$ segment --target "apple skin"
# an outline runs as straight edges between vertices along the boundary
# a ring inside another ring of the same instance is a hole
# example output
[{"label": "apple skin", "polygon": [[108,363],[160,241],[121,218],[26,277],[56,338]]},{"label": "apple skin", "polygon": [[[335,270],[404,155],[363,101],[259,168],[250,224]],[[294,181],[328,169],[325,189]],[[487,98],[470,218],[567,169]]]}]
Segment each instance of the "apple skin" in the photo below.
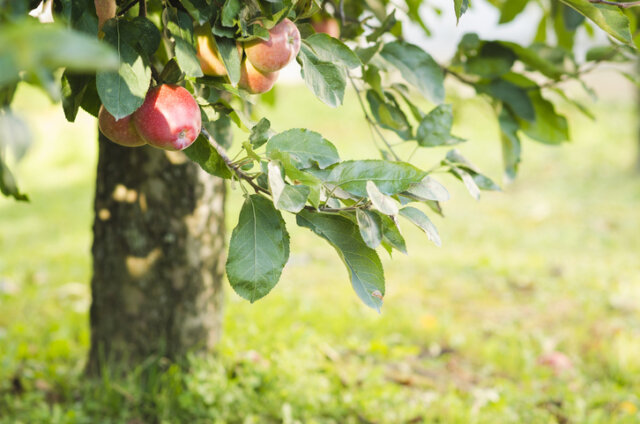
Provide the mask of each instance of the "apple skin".
[{"label": "apple skin", "polygon": [[311,24],[314,29],[317,33],[324,33],[334,38],[339,38],[340,34],[340,29],[338,21],[335,18],[329,17],[316,21],[312,21]]},{"label": "apple skin", "polygon": [[245,59],[241,65],[241,74],[238,86],[252,94],[261,94],[270,90],[275,83],[279,75],[278,71],[265,73],[261,72],[254,67],[250,61]]},{"label": "apple skin", "polygon": [[292,59],[296,57],[300,49],[301,39],[300,33],[295,24],[290,19],[285,19],[269,30],[270,37],[268,41],[258,39],[245,44],[245,50],[247,58],[256,69],[264,73],[277,71],[285,67]]},{"label": "apple skin", "polygon": [[104,106],[101,106],[98,115],[98,122],[100,131],[110,140],[117,144],[128,147],[138,147],[146,144],[146,143],[137,132],[133,123],[132,115],[129,115],[116,121],[114,116],[109,113]]},{"label": "apple skin", "polygon": [[116,0],[94,0],[94,5],[96,10],[96,14],[98,18],[98,33],[101,39],[103,35],[102,28],[105,22],[110,19],[115,17],[117,8]]},{"label": "apple skin", "polygon": [[148,92],[142,106],[133,113],[133,121],[136,129],[140,135],[148,144],[162,149],[175,151],[184,149],[193,143],[200,133],[201,129],[201,115],[199,107],[195,100],[185,88],[175,85],[163,84],[152,88]]},{"label": "apple skin", "polygon": [[220,55],[212,35],[210,24],[206,24],[202,26],[195,26],[194,33],[197,43],[197,56],[200,62],[201,68],[204,74],[210,76],[223,76],[227,75],[227,72]]}]

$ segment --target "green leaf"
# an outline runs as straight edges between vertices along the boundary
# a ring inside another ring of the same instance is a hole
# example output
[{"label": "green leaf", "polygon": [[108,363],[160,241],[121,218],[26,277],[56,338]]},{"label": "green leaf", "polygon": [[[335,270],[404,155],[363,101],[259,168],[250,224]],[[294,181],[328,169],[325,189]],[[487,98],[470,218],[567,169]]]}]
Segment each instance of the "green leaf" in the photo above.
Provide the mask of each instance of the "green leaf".
[{"label": "green leaf", "polygon": [[282,177],[282,172],[278,163],[272,160],[268,165],[268,177],[269,187],[273,197],[273,202],[277,210],[283,210],[294,213],[297,213],[304,208],[311,189],[304,185],[287,185]]},{"label": "green leaf", "polygon": [[322,181],[317,177],[307,172],[298,169],[293,163],[291,157],[288,153],[275,150],[270,153],[271,159],[279,161],[283,168],[287,177],[296,184],[303,184],[310,189],[308,197],[309,202],[318,209],[320,200],[320,193],[322,185]]},{"label": "green leaf", "polygon": [[400,215],[401,215],[420,228],[426,233],[429,240],[433,242],[439,247],[441,246],[441,240],[437,229],[425,213],[418,209],[413,207],[406,207],[400,210]]},{"label": "green leaf", "polygon": [[401,41],[396,41],[384,45],[380,53],[381,56],[399,70],[406,81],[418,88],[422,94],[435,103],[441,103],[444,99],[444,76],[441,68],[429,54],[425,52],[418,46]]},{"label": "green leaf", "polygon": [[356,209],[356,217],[360,233],[364,242],[369,247],[373,249],[377,248],[382,241],[382,223],[380,217],[376,213],[362,209]]},{"label": "green leaf", "polygon": [[301,73],[305,83],[321,101],[331,107],[336,107],[342,104],[346,85],[346,78],[343,70],[333,63],[321,60],[310,48],[303,44],[301,47],[298,57],[302,65]]},{"label": "green leaf", "polygon": [[179,37],[175,37],[175,56],[178,63],[187,76],[196,77],[200,77],[204,76],[198,59],[196,53],[194,46],[190,43]]},{"label": "green leaf", "polygon": [[230,82],[235,85],[239,82],[241,73],[241,56],[239,55],[235,40],[233,39],[219,37],[215,39],[221,57],[228,74]]},{"label": "green leaf", "polygon": [[502,76],[510,71],[516,59],[515,53],[509,48],[498,42],[484,42],[480,48],[477,54],[468,59],[465,65],[465,70],[469,73],[478,75],[485,78],[492,78]]},{"label": "green leaf", "polygon": [[590,3],[588,0],[560,0],[560,1],[576,10],[591,20],[616,39],[625,43],[630,44],[632,40],[629,25],[629,21],[622,11],[615,7],[611,6]]},{"label": "green leaf", "polygon": [[383,243],[387,244],[391,247],[396,249],[405,254],[407,253],[406,243],[401,233],[396,221],[392,218],[386,215],[382,214],[378,212],[374,212],[378,217],[382,223]]},{"label": "green leaf", "polygon": [[96,85],[99,96],[104,106],[116,119],[120,119],[131,114],[141,106],[148,90],[151,79],[151,70],[137,51],[126,40],[122,40],[118,34],[118,20],[111,20],[102,28],[105,33],[105,39],[112,43],[116,47],[120,57],[120,66],[118,72],[98,72],[96,76]]},{"label": "green leaf", "polygon": [[393,195],[406,190],[414,184],[419,182],[426,176],[426,172],[422,171],[410,164],[402,162],[390,162],[383,160],[356,160],[352,161],[346,161],[336,164],[327,178],[328,182],[334,184],[342,189],[355,195],[363,197],[367,196],[366,185],[368,181],[373,181],[381,192],[388,195]]},{"label": "green leaf", "polygon": [[468,8],[469,3],[468,0],[454,0],[454,7],[456,18],[456,24],[458,24],[461,17],[466,11]]},{"label": "green leaf", "polygon": [[460,168],[456,167],[452,167],[450,172],[455,176],[461,180],[462,180],[470,195],[477,201],[480,197],[480,190],[470,173]]},{"label": "green leaf", "polygon": [[517,55],[518,59],[527,66],[551,78],[556,79],[560,78],[565,73],[563,69],[547,59],[537,51],[531,48],[525,47],[513,42],[507,42],[501,41],[501,44],[509,48]]},{"label": "green leaf", "polygon": [[384,275],[382,265],[376,252],[364,243],[357,225],[348,219],[339,215],[314,213],[303,209],[297,216],[298,225],[309,229],[329,242],[336,250],[348,269],[352,286],[359,297],[366,305],[380,311],[385,290]]},{"label": "green leaf", "polygon": [[10,170],[4,161],[2,155],[0,155],[0,192],[7,197],[11,196],[18,201],[29,201],[29,197],[20,191],[17,185],[14,177]]},{"label": "green leaf", "polygon": [[421,200],[445,201],[449,200],[450,196],[448,192],[444,186],[432,177],[426,176],[419,182],[410,186],[406,192],[411,195]]},{"label": "green leaf", "polygon": [[83,75],[73,74],[65,70],[61,78],[62,96],[62,104],[66,119],[70,122],[74,122],[86,91],[89,78],[87,75]]},{"label": "green leaf", "polygon": [[230,241],[226,270],[229,281],[235,292],[252,303],[268,294],[277,283],[284,267],[289,257],[289,236],[286,230],[285,223],[280,213],[274,207],[271,201],[259,195],[255,194],[246,198],[241,210],[237,226],[233,230]]},{"label": "green leaf", "polygon": [[231,172],[226,165],[222,158],[215,149],[204,136],[200,135],[193,144],[183,151],[191,160],[199,164],[205,172],[223,178],[227,179],[231,178]]},{"label": "green leaf", "polygon": [[454,144],[457,140],[450,133],[453,122],[453,117],[452,106],[449,104],[442,104],[430,111],[427,115],[423,117],[418,127],[416,137],[418,144],[423,147],[429,147]]},{"label": "green leaf", "polygon": [[381,127],[394,131],[404,140],[410,140],[412,137],[412,129],[404,113],[394,98],[389,92],[385,92],[385,99],[381,98],[379,94],[374,90],[368,90],[366,94],[366,98],[369,104],[372,114]]},{"label": "green leaf", "polygon": [[251,132],[249,139],[254,149],[256,149],[263,145],[269,140],[270,134],[270,122],[267,118],[262,118],[257,124],[252,127]]},{"label": "green leaf", "polygon": [[238,14],[242,7],[242,2],[239,0],[226,0],[223,6],[222,11],[222,17],[221,21],[223,26],[229,27],[233,27]]},{"label": "green leaf", "polygon": [[515,17],[521,13],[529,2],[528,0],[506,0],[501,7],[501,12],[500,17],[499,24],[504,24],[512,21]]},{"label": "green leaf", "polygon": [[533,121],[536,117],[534,107],[530,98],[527,94],[527,91],[513,83],[502,79],[497,79],[488,83],[476,84],[476,90],[481,93],[484,93],[504,102],[515,114],[528,121]]},{"label": "green leaf", "polygon": [[138,29],[137,33],[138,37],[138,44],[144,53],[149,57],[153,55],[160,45],[161,40],[161,36],[160,32],[154,23],[147,18],[139,16],[133,19],[132,23]]},{"label": "green leaf", "polygon": [[289,154],[294,165],[300,169],[308,168],[317,163],[321,170],[340,161],[337,150],[333,144],[327,140],[323,138],[321,134],[307,129],[291,129],[273,136],[268,142],[266,150],[269,157],[273,151],[285,152]]},{"label": "green leaf", "polygon": [[397,216],[399,208],[397,202],[392,198],[383,194],[371,180],[366,183],[366,188],[367,194],[372,204],[373,208],[384,214],[388,215]]},{"label": "green leaf", "polygon": [[335,63],[339,63],[349,69],[357,68],[362,65],[362,63],[358,56],[347,46],[339,40],[323,33],[317,33],[307,38],[305,42],[309,44],[315,53],[317,57],[324,61]]},{"label": "green leaf", "polygon": [[567,120],[564,116],[557,114],[552,103],[542,97],[539,91],[530,91],[529,96],[533,104],[535,111],[535,120],[531,122],[523,120],[519,120],[520,127],[525,134],[535,140],[547,144],[559,144],[563,142],[568,141],[569,137]]},{"label": "green leaf", "polygon": [[501,131],[501,137],[502,153],[505,172],[505,178],[508,183],[515,179],[520,161],[521,151],[521,143],[517,133],[519,126],[517,121],[504,107],[501,111],[498,119]]}]

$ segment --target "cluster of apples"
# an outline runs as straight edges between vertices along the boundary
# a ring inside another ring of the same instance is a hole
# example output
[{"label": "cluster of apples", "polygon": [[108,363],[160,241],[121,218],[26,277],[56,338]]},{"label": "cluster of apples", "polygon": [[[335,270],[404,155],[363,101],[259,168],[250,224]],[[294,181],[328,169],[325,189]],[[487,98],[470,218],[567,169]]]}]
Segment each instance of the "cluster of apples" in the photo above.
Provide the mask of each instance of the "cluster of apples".
[{"label": "cluster of apples", "polygon": [[159,148],[167,150],[181,150],[192,144],[201,132],[201,116],[199,106],[189,92],[181,86],[166,84],[162,84],[149,89],[142,106],[132,114],[118,120],[102,106],[99,111],[98,120],[100,131],[112,141],[123,146],[135,147],[147,144]]},{"label": "cluster of apples", "polygon": [[[301,38],[300,33],[295,24],[290,19],[285,19],[269,30],[269,40],[258,39],[244,44],[237,43],[238,54],[241,59],[241,75],[238,83],[239,87],[253,94],[259,94],[269,91],[275,83],[281,70],[297,56],[300,48]],[[205,25],[196,27],[195,32],[197,43],[197,55],[204,74],[210,76],[226,76],[227,72],[219,53],[209,25]]]},{"label": "cluster of apples", "polygon": [[[150,89],[141,107],[132,114],[118,120],[102,106],[99,111],[98,119],[100,131],[112,141],[123,146],[135,147],[147,144],[166,150],[183,150],[193,143],[201,132],[201,116],[199,106],[189,92],[184,87],[168,84],[161,84]],[[253,94],[263,93],[271,89],[278,77],[278,71],[288,64],[297,54],[300,48],[300,34],[295,24],[286,18],[271,29],[269,39],[253,41],[244,45],[237,45],[239,55],[242,59],[239,86]],[[204,75],[223,76],[227,73],[213,39],[210,26],[196,27],[197,51]]]}]

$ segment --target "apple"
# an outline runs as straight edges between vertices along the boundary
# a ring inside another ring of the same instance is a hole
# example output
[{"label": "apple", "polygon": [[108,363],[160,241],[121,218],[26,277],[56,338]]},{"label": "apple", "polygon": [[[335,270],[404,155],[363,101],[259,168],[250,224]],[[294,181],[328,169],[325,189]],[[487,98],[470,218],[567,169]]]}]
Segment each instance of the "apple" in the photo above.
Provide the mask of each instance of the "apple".
[{"label": "apple", "polygon": [[252,94],[260,94],[269,91],[275,83],[278,77],[279,73],[278,71],[272,72],[262,72],[256,69],[249,60],[245,59],[241,65],[241,74],[238,86]]},{"label": "apple", "polygon": [[201,130],[201,113],[198,105],[189,92],[184,88],[176,85],[164,84],[151,88],[148,92],[142,106],[133,113],[133,121],[138,134],[150,145],[167,150],[183,150],[194,142]]},{"label": "apple", "polygon": [[96,14],[98,18],[98,33],[101,39],[103,35],[102,28],[105,22],[110,19],[115,17],[117,8],[116,0],[94,0],[94,5],[96,10]]},{"label": "apple", "polygon": [[132,120],[132,114],[118,120],[116,120],[114,116],[108,112],[104,106],[101,106],[98,115],[98,123],[100,131],[110,140],[117,144],[128,147],[135,147],[144,145],[146,143],[137,132]]},{"label": "apple", "polygon": [[249,42],[245,44],[245,50],[247,58],[256,69],[263,73],[274,72],[284,68],[298,53],[300,48],[301,38],[300,33],[295,24],[290,19],[285,19],[269,30],[269,40],[265,41],[260,39]]},{"label": "apple", "polygon": [[329,17],[322,17],[318,20],[312,19],[311,24],[314,29],[317,33],[324,33],[330,36],[335,38],[339,38],[340,34],[340,29],[338,21],[335,18],[327,16]]},{"label": "apple", "polygon": [[228,74],[221,58],[214,39],[213,38],[210,25],[208,23],[201,26],[196,26],[194,30],[194,34],[196,38],[197,46],[197,56],[200,62],[201,68],[204,74],[210,76],[224,76]]}]

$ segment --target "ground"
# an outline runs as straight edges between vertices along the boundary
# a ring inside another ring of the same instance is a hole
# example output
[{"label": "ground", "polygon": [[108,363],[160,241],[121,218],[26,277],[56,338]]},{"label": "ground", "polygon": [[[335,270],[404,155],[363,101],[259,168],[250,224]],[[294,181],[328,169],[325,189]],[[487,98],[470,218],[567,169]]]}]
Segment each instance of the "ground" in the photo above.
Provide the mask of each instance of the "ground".
[{"label": "ground", "polygon": [[[499,193],[485,193],[477,203],[448,175],[435,175],[451,190],[452,198],[445,206],[445,219],[430,214],[444,241],[439,249],[412,227],[404,226],[410,255],[380,253],[386,268],[387,294],[381,315],[363,306],[352,291],[339,258],[325,243],[286,218],[292,235],[291,259],[273,293],[252,305],[238,297],[227,286],[224,334],[218,353],[206,359],[193,359],[189,374],[178,364],[148,363],[124,380],[109,377],[89,383],[81,375],[89,344],[88,322],[92,204],[96,156],[95,120],[84,114],[74,126],[61,123],[63,113],[32,90],[21,89],[17,106],[34,127],[36,144],[17,171],[33,202],[27,205],[0,199],[0,423],[7,423],[365,423],[640,423],[640,219],[640,176],[633,173],[636,126],[631,98],[606,96],[592,108],[598,120],[593,122],[568,105],[560,106],[570,117],[573,142],[557,148],[525,141],[524,160],[518,180]],[[345,108],[329,111],[301,87],[278,87],[279,107],[264,110],[276,129],[309,126],[337,144],[345,157],[376,157],[354,96],[348,97]],[[488,108],[480,101],[467,101],[457,111],[455,134],[471,140],[459,149],[497,181],[501,181],[499,141]],[[538,361],[547,352],[561,352],[570,359],[570,368],[556,372]],[[446,149],[420,151],[414,159],[427,169],[446,153]],[[234,227],[242,193],[234,190],[229,204],[228,227]],[[404,158],[413,149],[400,146]]]}]

